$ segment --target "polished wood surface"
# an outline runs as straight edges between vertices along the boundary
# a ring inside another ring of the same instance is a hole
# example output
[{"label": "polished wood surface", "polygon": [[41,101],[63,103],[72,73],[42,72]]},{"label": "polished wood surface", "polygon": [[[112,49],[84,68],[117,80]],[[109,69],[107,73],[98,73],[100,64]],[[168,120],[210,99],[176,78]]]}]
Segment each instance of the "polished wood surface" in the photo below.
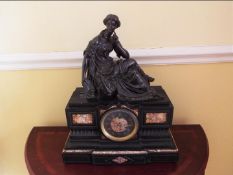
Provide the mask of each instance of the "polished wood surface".
[{"label": "polished wood surface", "polygon": [[29,136],[25,148],[25,158],[27,167],[30,175],[202,175],[204,174],[208,159],[208,141],[203,129],[200,125],[174,125],[172,128],[172,132],[178,147],[180,157],[178,163],[154,163],[143,165],[117,165],[105,166],[85,164],[64,164],[62,160],[61,153],[69,131],[67,127],[34,127]]}]

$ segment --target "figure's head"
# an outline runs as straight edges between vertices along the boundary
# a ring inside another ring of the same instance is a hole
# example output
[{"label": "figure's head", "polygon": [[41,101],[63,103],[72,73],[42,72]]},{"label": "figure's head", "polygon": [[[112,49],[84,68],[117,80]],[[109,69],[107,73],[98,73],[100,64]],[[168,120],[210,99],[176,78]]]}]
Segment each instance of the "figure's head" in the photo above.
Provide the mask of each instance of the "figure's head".
[{"label": "figure's head", "polygon": [[103,21],[103,22],[107,28],[111,30],[115,30],[116,28],[120,27],[121,24],[119,19],[118,16],[112,14],[108,14],[110,15],[107,15]]}]

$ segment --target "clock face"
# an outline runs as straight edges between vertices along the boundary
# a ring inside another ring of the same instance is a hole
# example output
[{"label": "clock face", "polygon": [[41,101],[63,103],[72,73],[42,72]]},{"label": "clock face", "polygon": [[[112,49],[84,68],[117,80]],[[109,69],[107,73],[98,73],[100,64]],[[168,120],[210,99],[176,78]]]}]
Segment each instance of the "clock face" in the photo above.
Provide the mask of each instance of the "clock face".
[{"label": "clock face", "polygon": [[103,116],[101,120],[101,129],[104,135],[111,140],[116,141],[125,141],[130,139],[136,135],[138,128],[138,120],[135,114],[131,111],[127,109],[123,108],[113,108],[103,114]]}]

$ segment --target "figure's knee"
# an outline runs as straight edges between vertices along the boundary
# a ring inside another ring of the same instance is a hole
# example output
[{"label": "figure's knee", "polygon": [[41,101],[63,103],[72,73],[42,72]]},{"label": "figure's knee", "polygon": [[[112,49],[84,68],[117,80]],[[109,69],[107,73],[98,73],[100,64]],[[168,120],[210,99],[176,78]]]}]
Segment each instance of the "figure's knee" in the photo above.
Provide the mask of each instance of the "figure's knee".
[{"label": "figure's knee", "polygon": [[124,69],[127,70],[131,67],[133,67],[137,66],[137,62],[133,59],[126,59],[128,60],[124,60],[123,65]]},{"label": "figure's knee", "polygon": [[130,66],[137,65],[137,62],[133,59],[127,59],[127,63],[129,67]]}]

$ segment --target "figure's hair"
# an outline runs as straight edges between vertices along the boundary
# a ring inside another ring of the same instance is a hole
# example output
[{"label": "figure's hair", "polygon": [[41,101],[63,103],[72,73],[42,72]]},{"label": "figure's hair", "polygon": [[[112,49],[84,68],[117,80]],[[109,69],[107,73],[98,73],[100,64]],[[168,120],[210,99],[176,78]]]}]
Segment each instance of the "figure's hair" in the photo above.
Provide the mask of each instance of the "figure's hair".
[{"label": "figure's hair", "polygon": [[118,16],[117,16],[113,14],[108,14],[110,15],[107,15],[103,21],[104,24],[106,25],[109,20],[114,20],[116,23],[118,28],[119,27],[120,27],[121,24],[119,19]]}]

